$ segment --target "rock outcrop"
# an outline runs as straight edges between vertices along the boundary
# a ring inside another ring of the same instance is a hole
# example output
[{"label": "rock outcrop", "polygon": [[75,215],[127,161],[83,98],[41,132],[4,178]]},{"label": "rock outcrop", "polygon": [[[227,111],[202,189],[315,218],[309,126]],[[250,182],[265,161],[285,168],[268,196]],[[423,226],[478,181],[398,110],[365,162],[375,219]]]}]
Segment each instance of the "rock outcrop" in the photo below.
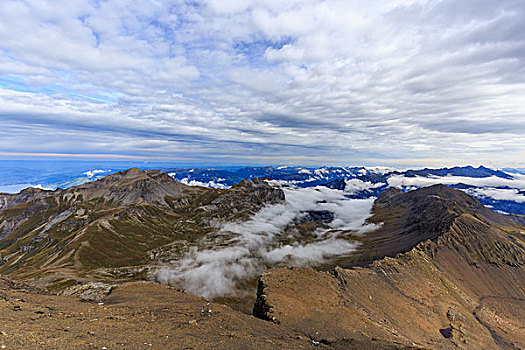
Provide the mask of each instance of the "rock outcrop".
[{"label": "rock outcrop", "polygon": [[6,280],[0,278],[0,346],[10,349],[224,349],[313,349],[314,346],[309,339],[285,327],[279,327],[219,304],[211,303],[210,308],[213,313],[202,315],[201,311],[206,302],[203,298],[190,295],[169,287],[150,282],[139,282],[125,283],[114,288],[111,294],[98,299],[97,303],[80,301],[77,297],[42,293],[28,286]]}]

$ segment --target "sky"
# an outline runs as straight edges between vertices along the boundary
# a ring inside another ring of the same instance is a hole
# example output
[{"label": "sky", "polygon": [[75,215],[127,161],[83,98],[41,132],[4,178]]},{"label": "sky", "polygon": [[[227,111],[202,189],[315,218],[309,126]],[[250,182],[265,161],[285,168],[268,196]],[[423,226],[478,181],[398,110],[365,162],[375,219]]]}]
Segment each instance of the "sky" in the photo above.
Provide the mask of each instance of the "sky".
[{"label": "sky", "polygon": [[524,167],[525,146],[525,2],[521,0],[394,0],[386,1],[287,0],[130,1],[114,0],[1,0],[0,5],[0,159],[58,159],[155,161],[219,165],[256,164],[434,166],[473,165]]}]

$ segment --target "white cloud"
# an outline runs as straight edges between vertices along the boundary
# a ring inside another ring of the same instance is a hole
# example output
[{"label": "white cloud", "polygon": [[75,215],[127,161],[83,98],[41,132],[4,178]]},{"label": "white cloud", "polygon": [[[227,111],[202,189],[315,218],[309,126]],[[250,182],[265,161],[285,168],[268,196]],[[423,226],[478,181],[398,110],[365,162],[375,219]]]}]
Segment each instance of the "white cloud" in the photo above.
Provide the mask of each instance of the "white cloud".
[{"label": "white cloud", "polygon": [[486,197],[491,198],[497,200],[511,201],[519,203],[525,203],[525,195],[519,194],[517,189],[507,189],[485,188],[473,188],[464,190],[470,195],[477,197]]},{"label": "white cloud", "polygon": [[391,167],[381,166],[375,166],[371,167],[365,167],[365,169],[371,172],[381,174],[385,174],[394,171],[395,169]]},{"label": "white cloud", "polygon": [[84,176],[85,175],[90,178],[94,177],[95,175],[104,173],[112,171],[110,170],[95,169],[93,169],[95,170],[91,170],[84,172]]},{"label": "white cloud", "polygon": [[257,156],[260,161],[295,161],[297,156],[310,157],[314,163],[335,162],[396,162],[400,156],[430,165],[438,158],[449,164],[466,159],[471,162],[507,166],[520,166],[525,148],[523,120],[525,83],[523,48],[525,5],[515,1],[438,1],[398,0],[365,2],[333,0],[261,1],[206,1],[201,3],[163,0],[136,2],[113,0],[99,2],[87,1],[4,0],[0,4],[0,73],[0,129],[9,130],[13,137],[0,140],[2,150],[32,152],[92,151],[103,154],[112,144],[120,154],[201,157],[209,154],[228,158]]},{"label": "white cloud", "polygon": [[[268,266],[278,264],[298,264],[304,266],[317,265],[334,256],[348,253],[354,250],[356,244],[348,240],[346,236],[358,235],[369,230],[375,229],[376,225],[365,225],[365,221],[370,215],[373,199],[361,200],[347,199],[341,191],[333,190],[323,187],[301,189],[297,188],[283,188],[286,199],[284,203],[265,207],[246,222],[224,224],[219,233],[204,239],[200,244],[208,247],[199,249],[194,247],[180,260],[176,261],[157,272],[157,279],[183,287],[192,293],[209,298],[219,296],[238,293],[237,284],[256,277]],[[281,245],[279,239],[295,239],[291,236],[286,236],[284,229],[299,217],[309,210],[326,210],[334,213],[334,219],[329,225],[332,229],[317,231],[311,242],[305,243],[298,242]],[[344,230],[354,230],[349,232]]]},{"label": "white cloud", "polygon": [[351,194],[354,194],[360,191],[367,190],[380,187],[385,185],[387,184],[379,182],[372,184],[371,182],[367,181],[363,181],[359,179],[355,178],[351,179],[349,179],[345,180],[345,192],[347,192]]},{"label": "white cloud", "polygon": [[446,176],[442,177],[438,176],[421,177],[423,176],[407,177],[400,175],[392,175],[387,181],[390,187],[423,187],[435,184],[444,184],[449,185],[462,183],[473,186],[482,187],[503,187],[505,186],[518,189],[525,189],[525,175],[512,174],[513,178],[511,179],[506,179],[494,176],[480,178],[456,176]]},{"label": "white cloud", "polygon": [[[188,178],[184,178],[177,181],[187,185],[192,186],[198,186],[223,189],[227,188],[231,187],[229,186],[224,184],[219,181],[220,180],[216,181],[203,182],[193,179]],[[171,174],[168,175],[172,176]]]}]

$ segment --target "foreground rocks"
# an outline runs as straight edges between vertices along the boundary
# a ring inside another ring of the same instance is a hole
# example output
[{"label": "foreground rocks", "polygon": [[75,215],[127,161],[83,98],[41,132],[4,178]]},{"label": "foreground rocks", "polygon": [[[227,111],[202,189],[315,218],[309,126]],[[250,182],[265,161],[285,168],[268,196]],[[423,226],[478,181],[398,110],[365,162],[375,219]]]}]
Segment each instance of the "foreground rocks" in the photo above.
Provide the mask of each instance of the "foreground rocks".
[{"label": "foreground rocks", "polygon": [[109,295],[115,286],[99,282],[90,282],[88,283],[75,285],[61,292],[62,295],[77,296],[81,301],[99,302],[103,300],[107,295]]},{"label": "foreground rocks", "polygon": [[[72,296],[56,295],[22,284],[0,279],[0,345],[8,349],[240,349],[327,349],[335,347],[318,342],[303,333],[284,326],[271,323],[237,311],[223,305],[212,303],[207,308],[205,299],[184,293],[176,289],[149,282],[131,282],[115,287],[109,295],[97,302],[86,302]],[[379,350],[406,349],[406,347],[377,340],[359,340],[348,338],[344,349],[374,349]]]},{"label": "foreground rocks", "polygon": [[75,297],[51,295],[19,284],[15,286],[8,281],[0,280],[0,346],[4,345],[7,349],[214,349],[306,349],[314,347],[310,339],[285,327],[278,326],[214,303],[210,305],[212,313],[206,316],[200,315],[205,300],[155,283],[139,282],[124,284],[113,289],[111,293],[99,302],[83,302]]}]

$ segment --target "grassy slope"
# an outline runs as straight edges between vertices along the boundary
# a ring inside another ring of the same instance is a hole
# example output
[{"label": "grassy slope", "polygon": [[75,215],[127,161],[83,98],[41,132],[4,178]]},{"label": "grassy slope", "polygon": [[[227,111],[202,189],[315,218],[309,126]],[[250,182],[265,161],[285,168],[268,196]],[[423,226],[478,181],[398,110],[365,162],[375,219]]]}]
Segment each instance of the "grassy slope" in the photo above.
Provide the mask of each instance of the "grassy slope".
[{"label": "grassy slope", "polygon": [[0,242],[0,254],[3,258],[0,273],[22,280],[41,279],[54,285],[55,289],[73,283],[76,279],[89,280],[95,277],[112,280],[120,277],[125,280],[143,278],[148,270],[138,268],[157,264],[159,257],[167,260],[180,257],[189,244],[194,244],[205,235],[216,230],[220,223],[227,221],[244,220],[266,203],[282,200],[282,191],[269,188],[265,183],[244,182],[228,190],[220,190],[185,186],[162,174],[141,172],[136,169],[71,189],[52,192],[45,198],[36,198],[0,212],[0,226],[6,236]]}]

